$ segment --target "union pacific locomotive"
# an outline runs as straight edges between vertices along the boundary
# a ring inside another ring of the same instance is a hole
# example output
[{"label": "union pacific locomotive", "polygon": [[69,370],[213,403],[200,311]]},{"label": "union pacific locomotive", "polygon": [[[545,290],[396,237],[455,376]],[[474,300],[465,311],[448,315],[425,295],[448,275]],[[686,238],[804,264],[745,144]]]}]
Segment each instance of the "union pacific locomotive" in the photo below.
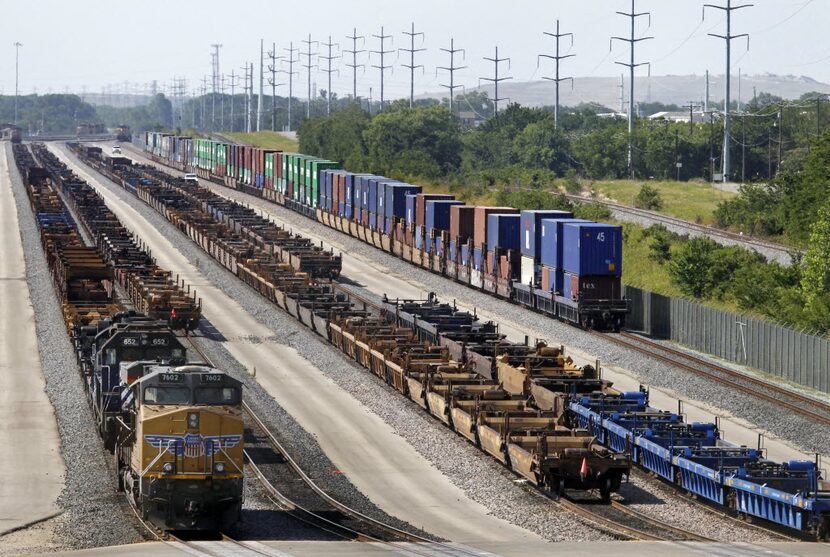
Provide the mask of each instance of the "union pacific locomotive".
[{"label": "union pacific locomotive", "polygon": [[[47,168],[39,166],[26,145],[14,145],[15,162],[26,180],[26,190],[41,233],[42,244],[78,360],[84,386],[106,448],[117,455],[119,487],[144,517],[162,530],[223,529],[238,520],[242,503],[243,425],[241,418],[241,383],[223,372],[203,365],[187,364],[187,352],[173,328],[191,329],[191,319],[178,320],[176,307],[197,321],[196,301],[183,295],[177,283],[144,280],[148,268],[163,273],[137,245],[114,215],[105,213],[103,202],[90,211],[90,199],[96,200],[93,190],[56,161],[40,146],[33,148]],[[166,319],[151,318],[126,306],[145,307],[146,297],[176,301]],[[121,285],[131,299],[113,298],[114,285]],[[84,243],[79,226],[97,241],[95,247]],[[113,238],[126,239],[119,250],[108,249]],[[72,204],[79,220],[75,221],[64,200]]]}]

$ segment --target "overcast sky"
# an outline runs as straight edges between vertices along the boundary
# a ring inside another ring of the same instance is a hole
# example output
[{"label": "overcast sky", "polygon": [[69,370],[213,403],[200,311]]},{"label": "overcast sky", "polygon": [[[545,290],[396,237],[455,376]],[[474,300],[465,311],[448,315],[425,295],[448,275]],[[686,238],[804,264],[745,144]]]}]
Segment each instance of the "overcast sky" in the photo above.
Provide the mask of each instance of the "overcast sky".
[{"label": "overcast sky", "polygon": [[[359,49],[378,50],[381,26],[395,39],[385,44],[390,53],[384,62],[395,67],[386,73],[386,98],[409,94],[409,71],[401,66],[409,57],[396,50],[410,45],[403,33],[414,21],[416,30],[426,33],[415,62],[426,67],[416,74],[416,93],[440,91],[446,76],[436,76],[436,66],[448,66],[448,55],[440,51],[454,36],[456,48],[466,48],[466,58],[456,62],[469,67],[456,73],[456,81],[469,88],[478,85],[480,76],[493,76],[493,65],[481,58],[492,57],[497,44],[500,56],[511,58],[511,68],[503,64],[500,72],[522,82],[553,74],[553,62],[545,61],[537,68],[537,54],[553,52],[554,40],[542,35],[560,20],[561,32],[574,32],[573,48],[567,38],[562,41],[563,52],[577,55],[562,62],[562,76],[618,76],[624,69],[613,62],[628,60],[628,43],[615,42],[609,53],[609,37],[629,34],[628,20],[614,12],[630,10],[631,0],[409,0],[320,0],[304,2],[230,0],[4,0],[0,35],[6,44],[0,49],[0,88],[5,95],[14,93],[14,41],[20,41],[20,88],[23,93],[77,91],[101,92],[103,85],[125,82],[169,84],[173,76],[187,77],[189,91],[200,85],[202,76],[210,74],[210,44],[221,43],[220,72],[239,74],[245,61],[254,61],[258,73],[259,38],[265,39],[267,51],[275,41],[280,55],[290,42],[304,50],[303,38],[327,42],[329,35],[344,48],[352,48],[346,37],[354,28],[367,39],[358,43]],[[743,38],[733,42],[733,72],[804,75],[830,83],[830,0],[754,0],[754,6],[733,13],[733,34],[750,33],[750,51]],[[701,0],[636,0],[637,12],[651,11],[651,28],[646,17],[637,20],[637,36],[653,35],[655,39],[638,43],[637,62],[651,61],[651,75],[724,73],[724,41],[706,35],[725,32],[725,17],[720,10],[708,10],[703,21]],[[362,54],[357,60],[368,67],[358,72],[358,96],[379,95],[379,56]],[[351,92],[351,70],[336,60],[341,73],[333,75],[332,89],[341,96]],[[306,69],[296,66],[295,96],[306,97]],[[326,87],[326,74],[313,70],[312,79],[320,89]],[[639,76],[648,73],[646,67],[637,69]],[[326,47],[314,45],[313,50],[326,51]],[[325,67],[325,60],[311,60]]]}]

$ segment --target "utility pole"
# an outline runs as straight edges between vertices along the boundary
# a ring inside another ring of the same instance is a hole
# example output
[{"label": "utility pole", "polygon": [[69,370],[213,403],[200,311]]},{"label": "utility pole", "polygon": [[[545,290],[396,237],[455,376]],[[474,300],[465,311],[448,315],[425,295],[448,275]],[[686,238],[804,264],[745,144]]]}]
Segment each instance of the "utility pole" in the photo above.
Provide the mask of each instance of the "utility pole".
[{"label": "utility pole", "polygon": [[384,65],[384,61],[385,55],[391,53],[391,50],[384,50],[385,40],[393,37],[392,36],[384,34],[384,28],[382,25],[380,35],[372,35],[380,41],[380,49],[376,51],[370,51],[370,53],[378,54],[380,58],[380,64],[371,66],[380,71],[380,111],[383,111],[385,105],[384,90],[384,74],[385,70],[390,68],[391,66]]},{"label": "utility pole", "polygon": [[400,48],[397,50],[410,53],[410,64],[402,64],[402,66],[410,70],[410,108],[412,108],[414,104],[414,72],[416,68],[423,68],[423,65],[415,65],[415,53],[418,52],[425,51],[425,48],[415,49],[415,37],[420,35],[423,45],[424,33],[420,32],[416,33],[415,31],[414,22],[412,22],[410,31],[405,31],[402,33],[410,38],[410,48]]},{"label": "utility pole", "polygon": [[332,48],[336,46],[339,51],[339,43],[332,43],[330,35],[327,43],[323,43],[323,46],[327,47],[328,56],[321,56],[320,58],[327,61],[327,69],[323,70],[327,74],[328,82],[326,98],[326,115],[329,116],[331,112],[331,74],[336,71],[339,76],[339,69],[332,69],[332,61],[340,56],[339,54],[335,56],[332,55]]},{"label": "utility pole", "polygon": [[498,104],[500,100],[505,100],[508,98],[499,98],[498,93],[498,86],[499,82],[511,79],[513,77],[499,77],[499,64],[504,61],[508,61],[508,70],[510,67],[510,58],[499,58],[498,51],[498,46],[495,46],[495,54],[494,58],[483,57],[483,59],[494,63],[494,78],[480,77],[479,80],[489,81],[494,84],[494,116],[498,116]]},{"label": "utility pole", "polygon": [[345,37],[352,41],[352,49],[342,51],[352,55],[352,64],[346,64],[346,66],[352,68],[353,76],[353,101],[358,102],[356,81],[356,76],[357,68],[360,67],[366,68],[364,64],[357,64],[357,55],[366,51],[357,49],[357,41],[360,39],[365,44],[364,36],[358,36],[355,28],[353,28],[353,35]]},{"label": "utility pole", "polygon": [[253,116],[253,108],[252,104],[253,100],[253,85],[254,71],[253,62],[249,62],[249,67],[248,76],[249,82],[247,100],[248,109],[247,112],[247,132],[252,133],[254,128],[252,120]]},{"label": "utility pole", "polygon": [[302,66],[307,69],[308,83],[308,103],[306,109],[306,117],[310,119],[311,111],[312,94],[311,75],[312,68],[317,67],[311,63],[312,56],[316,56],[320,54],[317,52],[312,53],[311,49],[313,44],[320,44],[316,41],[313,41],[310,33],[307,40],[301,41],[307,45],[307,50],[304,54],[307,58],[307,63]]},{"label": "utility pole", "polygon": [[203,76],[202,80],[201,93],[201,109],[200,126],[202,130],[206,129],[205,123],[206,117],[206,107],[205,96],[208,89],[207,84],[207,76]]},{"label": "utility pole", "polygon": [[450,78],[449,85],[441,84],[441,86],[447,88],[449,91],[450,96],[449,101],[449,109],[452,114],[453,110],[454,89],[462,86],[454,84],[454,72],[461,69],[465,69],[467,66],[455,66],[454,59],[455,54],[460,52],[465,57],[466,53],[464,49],[458,49],[454,48],[454,39],[451,37],[450,48],[440,48],[441,51],[447,52],[450,56],[450,65],[447,67],[440,67],[436,68],[436,75],[439,70],[444,70],[448,72]]},{"label": "utility pole", "polygon": [[693,111],[696,106],[697,106],[695,102],[690,100],[688,104],[689,108],[689,113],[690,117],[689,124],[689,135],[691,136],[693,133],[693,128],[694,118]]},{"label": "utility pole", "polygon": [[234,95],[236,84],[236,76],[233,70],[230,74],[231,103],[230,112],[230,131],[233,132],[235,131],[234,107],[235,101],[235,95]]},{"label": "utility pole", "polygon": [[543,57],[555,60],[555,77],[547,77],[543,76],[543,79],[549,80],[555,82],[554,128],[558,130],[560,105],[559,88],[560,81],[570,80],[573,88],[573,77],[560,77],[560,60],[575,56],[574,54],[560,55],[560,39],[563,37],[570,37],[571,46],[573,46],[573,33],[560,33],[560,23],[558,18],[556,21],[556,33],[543,32],[544,35],[554,37],[556,42],[555,55],[541,54],[537,56],[537,67],[539,58]]},{"label": "utility pole", "polygon": [[211,127],[211,131],[216,130],[216,93],[218,88],[219,72],[219,50],[222,46],[222,44],[212,44],[213,52],[211,53],[212,65],[211,94],[212,108]]},{"label": "utility pole", "polygon": [[628,163],[630,178],[634,178],[633,142],[634,130],[634,72],[636,67],[646,65],[650,66],[650,62],[639,63],[635,63],[635,44],[641,41],[653,39],[655,37],[649,36],[635,38],[635,23],[638,17],[648,16],[649,28],[651,24],[651,16],[650,12],[645,12],[639,13],[635,12],[635,0],[631,0],[631,13],[617,11],[616,13],[630,19],[630,37],[626,38],[613,36],[611,39],[611,44],[615,40],[628,42],[630,46],[630,61],[627,63],[617,61],[615,63],[629,68],[629,99],[628,122]]},{"label": "utility pole", "polygon": [[224,115],[225,93],[225,77],[222,73],[220,80],[220,92],[221,96],[220,99],[220,130],[224,131]]},{"label": "utility pole", "polygon": [[619,112],[622,113],[625,111],[624,88],[624,78],[622,74],[620,74],[620,79],[618,87],[619,89]]},{"label": "utility pole", "polygon": [[16,125],[18,120],[18,105],[19,83],[19,48],[24,45],[19,42],[14,42],[15,50],[15,91],[14,114],[14,120],[13,124]]},{"label": "utility pole", "polygon": [[279,73],[287,73],[289,77],[289,89],[287,117],[288,118],[287,131],[291,131],[292,123],[292,108],[293,86],[293,76],[298,73],[293,70],[294,64],[298,62],[300,58],[294,58],[294,54],[299,52],[299,49],[293,47],[293,41],[288,49],[282,49],[289,53],[286,61],[289,65],[289,70],[279,70]]},{"label": "utility pole", "polygon": [[261,126],[263,107],[264,66],[264,40],[261,38],[260,55],[259,90],[257,112],[256,130],[257,132],[261,131]]},{"label": "utility pole", "polygon": [[778,149],[777,158],[777,163],[776,174],[780,173],[782,155],[783,137],[784,113],[784,108],[783,104],[779,107],[778,118],[778,125],[779,131],[778,142],[777,151]]},{"label": "utility pole", "polygon": [[726,35],[710,34],[708,35],[723,39],[726,44],[725,77],[724,118],[724,132],[723,157],[722,166],[723,172],[722,181],[727,182],[731,171],[730,146],[731,139],[730,118],[730,94],[731,42],[734,38],[747,37],[747,51],[749,47],[749,34],[743,34],[731,35],[731,16],[733,11],[752,6],[754,4],[746,4],[735,6],[732,5],[731,0],[727,0],[726,6],[710,4],[704,4],[703,9],[703,16],[705,20],[705,11],[707,7],[724,11],[726,16]]},{"label": "utility pole", "polygon": [[710,89],[709,72],[707,68],[705,75],[705,94],[704,109],[704,113],[708,113],[709,111]]},{"label": "utility pole", "polygon": [[250,133],[251,129],[250,114],[250,97],[248,93],[249,81],[249,64],[247,63],[241,68],[244,72],[243,97],[244,106],[243,121],[243,127],[246,133]]},{"label": "utility pole", "polygon": [[274,42],[272,45],[272,50],[267,53],[268,56],[272,62],[268,65],[268,70],[272,73],[268,81],[272,88],[272,104],[271,127],[272,131],[276,131],[276,87],[285,84],[276,82],[276,76],[277,71],[276,64],[277,59],[284,59],[284,56],[276,56],[276,46]]}]

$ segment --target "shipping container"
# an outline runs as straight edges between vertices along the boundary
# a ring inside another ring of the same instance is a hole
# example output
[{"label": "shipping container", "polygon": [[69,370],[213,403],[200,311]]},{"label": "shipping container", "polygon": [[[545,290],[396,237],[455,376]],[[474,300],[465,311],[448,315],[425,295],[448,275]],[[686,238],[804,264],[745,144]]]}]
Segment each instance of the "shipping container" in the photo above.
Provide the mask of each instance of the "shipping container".
[{"label": "shipping container", "polygon": [[443,230],[449,230],[450,208],[455,205],[463,205],[462,201],[438,199],[440,200],[426,200],[425,221],[424,225],[427,235],[432,229]]},{"label": "shipping container", "polygon": [[450,239],[461,245],[465,244],[472,237],[474,230],[474,220],[475,206],[465,205],[457,205],[451,207],[450,214]]},{"label": "shipping container", "polygon": [[564,219],[573,218],[573,214],[569,211],[551,210],[523,210],[521,213],[521,251],[522,255],[535,258],[536,262],[539,262],[541,253],[541,221],[544,219]]},{"label": "shipping container", "polygon": [[573,300],[616,300],[621,299],[622,295],[621,277],[617,276],[581,276],[565,271],[562,292],[563,297]]},{"label": "shipping container", "polygon": [[392,229],[389,224],[391,219],[405,219],[406,215],[406,208],[407,197],[414,194],[419,194],[421,190],[421,186],[403,183],[399,183],[389,185],[385,188],[384,197],[384,215],[387,225],[383,232],[391,235]]},{"label": "shipping container", "polygon": [[535,258],[522,255],[521,257],[520,270],[520,281],[522,284],[539,286],[540,282],[540,265],[537,263]]},{"label": "shipping container", "polygon": [[520,246],[520,229],[522,217],[516,214],[492,214],[488,215],[487,236],[486,242],[488,251],[492,251],[498,248],[519,250]]},{"label": "shipping container", "polygon": [[549,267],[561,270],[562,266],[563,251],[562,232],[564,225],[570,223],[592,223],[593,221],[582,219],[569,219],[543,219],[540,226],[541,232],[539,239],[541,244],[540,257],[540,263]]},{"label": "shipping container", "polygon": [[621,276],[622,268],[622,230],[621,226],[598,223],[566,223],[563,227],[562,241],[563,245],[563,270],[572,274],[582,276]]},{"label": "shipping container", "polygon": [[417,225],[426,225],[425,221],[426,203],[431,200],[455,200],[454,195],[442,194],[438,194],[420,193],[415,200],[415,204],[414,223]]},{"label": "shipping container", "polygon": [[473,236],[474,246],[478,248],[487,241],[487,217],[491,214],[517,214],[519,210],[509,207],[500,207],[476,206],[474,213],[474,227]]}]

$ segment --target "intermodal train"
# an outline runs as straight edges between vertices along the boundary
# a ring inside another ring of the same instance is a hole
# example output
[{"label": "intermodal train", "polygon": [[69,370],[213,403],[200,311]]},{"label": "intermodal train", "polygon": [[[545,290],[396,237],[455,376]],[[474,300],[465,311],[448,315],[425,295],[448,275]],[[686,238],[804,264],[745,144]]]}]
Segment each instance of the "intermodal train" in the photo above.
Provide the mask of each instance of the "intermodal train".
[{"label": "intermodal train", "polygon": [[618,331],[631,309],[622,289],[622,231],[620,227],[577,219],[568,211],[521,211],[508,207],[468,206],[448,195],[422,193],[422,187],[375,175],[346,172],[338,163],[314,157],[209,140],[146,132],[143,138],[145,149],[158,161],[197,173],[202,177],[271,200],[404,259],[409,262],[466,285],[515,302],[548,315],[589,328]]},{"label": "intermodal train", "polygon": [[[513,360],[512,345],[499,339],[494,326],[458,324],[454,311],[433,311],[436,300],[386,302],[385,322],[375,323],[360,315],[337,321],[321,305],[318,314],[312,308],[304,317],[290,301],[290,296],[281,297],[268,274],[240,270],[246,282],[339,346],[344,352],[428,409],[431,413],[493,454],[498,453],[522,475],[528,443],[513,437],[507,424],[516,401],[503,402],[521,391],[530,407],[542,412],[565,403],[571,424],[591,433],[587,437],[633,459],[638,464],[682,489],[749,519],[756,518],[825,540],[830,530],[830,488],[818,462],[795,460],[779,463],[767,459],[762,448],[736,446],[723,440],[717,424],[684,422],[683,415],[651,407],[646,388],[636,392],[617,392],[590,370],[574,373],[555,366],[550,378],[545,365],[535,365],[534,361],[545,361],[551,348],[541,346],[530,359],[528,349]],[[436,239],[436,234],[422,235],[411,226],[403,226],[404,241],[399,240],[402,223],[412,222],[408,216],[391,218],[392,236],[355,222],[355,214],[366,215],[355,207],[358,198],[368,200],[369,191],[361,187],[357,176],[336,180],[332,196],[324,195],[322,205],[312,209],[311,202],[295,199],[298,184],[313,196],[315,167],[299,163],[298,156],[262,152],[264,171],[251,160],[227,159],[227,144],[162,136],[146,136],[147,147],[156,161],[178,169],[197,170],[202,177],[280,202],[399,255],[416,258],[417,249],[406,249],[417,240]],[[452,354],[455,362],[467,362],[463,372],[490,370],[489,379],[498,378],[497,385],[467,387],[469,379],[439,355],[434,369],[430,359],[443,348]],[[241,260],[240,246],[232,243],[218,247],[209,240],[210,232],[192,231],[190,237],[214,250],[216,259],[235,262]],[[460,270],[448,271],[451,260],[434,256],[450,244],[441,227],[441,240],[426,260],[421,249],[419,264],[440,262],[435,269],[458,280]],[[351,186],[352,206],[333,215],[327,208]],[[494,421],[495,433],[487,429],[490,411],[505,410],[504,422]],[[413,333],[419,342],[429,343],[415,351],[399,350],[395,347],[411,343]],[[550,478],[531,476],[536,482],[554,490],[563,485]],[[289,165],[277,183],[271,161]],[[256,161],[256,150],[233,148],[231,154],[247,153]],[[328,179],[317,166],[317,188]],[[164,213],[165,203],[144,198]],[[475,388],[494,391],[491,400]],[[391,324],[404,327],[401,336]],[[473,418],[465,408],[477,408]],[[394,194],[388,194],[393,205],[398,202]],[[543,471],[536,463],[528,469]],[[533,438],[539,444],[547,435]],[[464,385],[456,389],[454,380]],[[473,268],[467,261],[466,272]]]},{"label": "intermodal train", "polygon": [[[474,316],[431,298],[423,301],[388,301],[385,307],[374,307],[356,299],[333,283],[342,265],[340,257],[314,246],[246,207],[215,194],[189,181],[175,178],[152,166],[121,164],[110,166],[79,144],[71,148],[93,166],[156,209],[231,272],[452,429],[537,486],[558,496],[565,489],[596,490],[606,502],[630,470],[629,458],[601,446],[587,430],[568,426],[565,403],[572,392],[614,391],[609,383],[598,378],[594,368],[579,368],[558,348],[548,347],[543,343],[511,343],[490,323],[482,323]],[[528,378],[532,375],[546,381],[544,391],[531,392]]]},{"label": "intermodal train", "polygon": [[175,329],[192,330],[200,315],[200,303],[153,261],[89,185],[79,179],[41,145],[33,146],[37,161],[25,145],[14,146],[14,157],[26,184],[29,199],[39,227],[44,250],[88,396],[105,448],[116,455],[118,484],[141,515],[162,530],[223,529],[238,520],[242,505],[243,430],[240,382],[220,370],[187,362],[187,351]]},{"label": "intermodal train", "polygon": [[12,143],[20,143],[22,140],[22,131],[20,127],[15,125],[9,124],[0,125],[0,140],[6,140]]}]

